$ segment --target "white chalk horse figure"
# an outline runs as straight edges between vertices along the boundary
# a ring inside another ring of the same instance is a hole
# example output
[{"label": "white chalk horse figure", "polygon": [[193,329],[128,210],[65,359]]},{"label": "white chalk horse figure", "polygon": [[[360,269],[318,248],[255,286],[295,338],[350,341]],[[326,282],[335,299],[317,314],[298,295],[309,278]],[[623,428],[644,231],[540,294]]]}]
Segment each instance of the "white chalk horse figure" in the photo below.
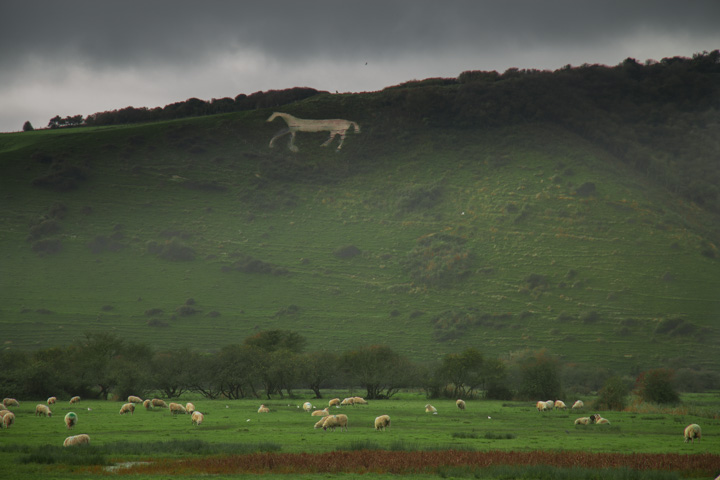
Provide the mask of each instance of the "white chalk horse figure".
[{"label": "white chalk horse figure", "polygon": [[360,127],[356,122],[340,119],[327,119],[323,120],[303,119],[297,118],[286,113],[279,112],[275,112],[268,118],[267,122],[271,122],[278,117],[284,119],[287,124],[287,128],[281,130],[270,140],[269,145],[272,149],[275,140],[289,133],[291,135],[288,147],[291,151],[296,152],[300,149],[294,144],[296,132],[300,131],[305,132],[316,132],[329,131],[331,136],[320,146],[328,146],[338,134],[340,136],[340,140],[336,150],[340,150],[343,144],[347,131],[350,127],[354,128],[355,133],[360,133]]}]

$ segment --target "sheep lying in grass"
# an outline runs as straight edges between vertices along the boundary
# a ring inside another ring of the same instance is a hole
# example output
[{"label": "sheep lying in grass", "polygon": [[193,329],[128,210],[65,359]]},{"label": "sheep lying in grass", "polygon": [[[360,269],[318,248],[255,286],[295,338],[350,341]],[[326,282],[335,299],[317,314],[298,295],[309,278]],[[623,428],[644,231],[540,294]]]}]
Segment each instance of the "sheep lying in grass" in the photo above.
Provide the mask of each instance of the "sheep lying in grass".
[{"label": "sheep lying in grass", "polygon": [[55,404],[57,400],[58,399],[54,396],[47,398],[47,404],[50,405]]},{"label": "sheep lying in grass", "polygon": [[263,404],[262,403],[258,410],[258,413],[269,413],[270,411],[268,407],[267,407]]},{"label": "sheep lying in grass", "polygon": [[85,434],[81,434],[77,435],[68,437],[64,440],[63,445],[65,447],[81,445],[87,445],[90,443],[90,439],[89,435]]},{"label": "sheep lying in grass", "polygon": [[39,405],[36,405],[35,415],[38,416],[42,416],[51,417],[52,413],[50,409],[47,405],[41,404],[37,404]]},{"label": "sheep lying in grass", "polygon": [[188,414],[192,414],[195,410],[195,407],[193,403],[189,402],[188,402],[185,407],[186,411]]},{"label": "sheep lying in grass", "polygon": [[78,417],[76,413],[72,412],[69,412],[65,415],[64,420],[65,424],[68,429],[71,429],[76,425],[78,421]]},{"label": "sheep lying in grass", "polygon": [[591,423],[598,424],[610,424],[609,420],[608,420],[604,418],[599,414],[595,414],[590,416],[591,420]]},{"label": "sheep lying in grass", "polygon": [[344,406],[353,405],[354,403],[354,397],[350,397],[343,399],[340,404],[340,405]]},{"label": "sheep lying in grass", "polygon": [[545,411],[548,409],[547,404],[547,403],[543,401],[539,401],[536,403],[536,407],[538,411]]},{"label": "sheep lying in grass", "polygon": [[436,414],[437,412],[436,408],[433,406],[429,404],[428,403],[425,407],[425,412],[427,413],[431,413]]},{"label": "sheep lying in grass", "polygon": [[579,400],[577,400],[572,406],[571,408],[574,409],[579,409],[584,408],[584,404],[583,401]]},{"label": "sheep lying in grass", "polygon": [[75,396],[71,398],[69,402],[70,404],[74,404],[79,403],[80,399],[81,400],[80,396]]},{"label": "sheep lying in grass", "polygon": [[684,440],[686,443],[690,440],[693,444],[695,439],[700,439],[702,435],[701,434],[701,427],[697,424],[689,424],[684,430]]},{"label": "sheep lying in grass", "polygon": [[153,408],[152,401],[149,399],[147,399],[143,401],[143,405],[146,410],[150,410]]},{"label": "sheep lying in grass", "polygon": [[368,403],[366,400],[361,397],[353,397],[353,405],[367,405]]},{"label": "sheep lying in grass", "polygon": [[13,425],[15,421],[15,416],[13,412],[7,411],[6,412],[2,417],[2,428],[8,429],[11,425]]},{"label": "sheep lying in grass", "polygon": [[339,407],[341,402],[339,398],[333,398],[328,402],[328,406],[330,407],[334,406]]},{"label": "sheep lying in grass", "polygon": [[334,432],[336,427],[340,427],[342,433],[343,429],[348,431],[348,419],[347,415],[341,414],[336,415],[329,415],[324,417],[324,421],[322,426],[323,430],[327,430],[329,428]]},{"label": "sheep lying in grass", "polygon": [[324,408],[326,409],[320,410],[316,410],[311,413],[311,416],[325,416],[329,415],[329,407]]},{"label": "sheep lying in grass", "polygon": [[125,403],[121,408],[119,412],[120,416],[126,413],[131,413],[132,416],[134,413],[135,408],[135,404],[133,403]]},{"label": "sheep lying in grass", "polygon": [[554,403],[554,408],[560,410],[566,410],[567,408],[566,404],[562,401],[560,400],[556,400]]},{"label": "sheep lying in grass", "polygon": [[309,412],[314,408],[310,402],[305,402],[302,407],[304,411]]},{"label": "sheep lying in grass", "polygon": [[589,425],[591,422],[591,418],[589,417],[579,417],[581,418],[577,418],[574,423],[576,425]]},{"label": "sheep lying in grass", "polygon": [[201,412],[197,411],[193,411],[191,418],[191,422],[193,425],[198,426],[202,423],[204,419],[204,415]]},{"label": "sheep lying in grass", "polygon": [[170,403],[169,406],[170,411],[173,416],[174,416],[181,413],[186,414],[187,412],[184,406],[180,404],[176,403]]},{"label": "sheep lying in grass", "polygon": [[127,401],[129,403],[135,403],[140,404],[144,403],[142,399],[140,397],[134,396],[130,395],[132,396],[128,396]]},{"label": "sheep lying in grass", "polygon": [[155,407],[168,408],[167,404],[161,399],[155,398],[154,397],[151,401],[153,407]]},{"label": "sheep lying in grass", "polygon": [[6,407],[14,406],[18,407],[20,406],[18,401],[16,399],[12,398],[4,398],[2,402],[2,404]]},{"label": "sheep lying in grass", "polygon": [[460,399],[459,398],[456,402],[456,405],[459,410],[464,411],[466,407],[466,404],[464,400]]},{"label": "sheep lying in grass", "polygon": [[382,415],[375,418],[374,425],[376,430],[384,430],[390,426],[390,419],[389,415]]}]

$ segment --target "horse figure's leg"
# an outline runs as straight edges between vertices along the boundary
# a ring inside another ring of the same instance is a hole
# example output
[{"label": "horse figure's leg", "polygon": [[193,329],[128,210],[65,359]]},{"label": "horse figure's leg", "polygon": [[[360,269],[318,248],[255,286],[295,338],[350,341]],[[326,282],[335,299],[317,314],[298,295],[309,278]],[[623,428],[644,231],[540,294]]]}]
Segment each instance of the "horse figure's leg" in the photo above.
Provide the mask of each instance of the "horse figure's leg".
[{"label": "horse figure's leg", "polygon": [[299,149],[294,143],[296,132],[297,131],[292,130],[290,131],[291,137],[288,146],[289,149],[294,152],[298,152],[300,150]]},{"label": "horse figure's leg", "polygon": [[291,132],[289,128],[284,128],[277,132],[275,136],[270,140],[269,145],[270,148],[273,148],[275,140]]},{"label": "horse figure's leg", "polygon": [[330,134],[329,138],[323,143],[320,145],[324,147],[329,145],[337,135],[337,134],[341,132],[335,131],[331,131]]},{"label": "horse figure's leg", "polygon": [[345,129],[338,132],[340,135],[340,141],[337,148],[338,152],[340,150],[343,144],[345,137],[346,137],[347,129]]}]

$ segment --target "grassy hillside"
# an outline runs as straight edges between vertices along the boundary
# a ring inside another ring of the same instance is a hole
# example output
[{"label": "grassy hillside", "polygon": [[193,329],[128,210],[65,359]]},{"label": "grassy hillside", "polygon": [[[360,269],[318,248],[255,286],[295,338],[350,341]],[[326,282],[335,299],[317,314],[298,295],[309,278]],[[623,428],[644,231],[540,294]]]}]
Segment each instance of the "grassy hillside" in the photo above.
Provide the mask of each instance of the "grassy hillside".
[{"label": "grassy hillside", "polygon": [[0,135],[1,232],[0,323],[5,349],[29,349],[68,344],[87,331],[108,331],[161,348],[186,346],[211,351],[267,328],[293,329],[308,338],[308,349],[345,350],[353,346],[383,343],[416,360],[429,360],[472,346],[493,357],[545,348],[568,363],[600,364],[629,373],[660,366],[720,369],[720,265],[715,246],[718,217],[641,173],[608,148],[557,123],[532,121],[472,126],[433,121],[433,111],[414,113],[405,96],[457,89],[455,85],[350,95],[319,95],[279,109],[306,118],[347,118],[361,123],[362,134],[349,134],[341,152],[319,147],[327,134],[298,133],[299,154],[288,151],[285,140],[271,150],[267,141],[285,124],[265,122],[272,109],[127,126],[50,130]]}]

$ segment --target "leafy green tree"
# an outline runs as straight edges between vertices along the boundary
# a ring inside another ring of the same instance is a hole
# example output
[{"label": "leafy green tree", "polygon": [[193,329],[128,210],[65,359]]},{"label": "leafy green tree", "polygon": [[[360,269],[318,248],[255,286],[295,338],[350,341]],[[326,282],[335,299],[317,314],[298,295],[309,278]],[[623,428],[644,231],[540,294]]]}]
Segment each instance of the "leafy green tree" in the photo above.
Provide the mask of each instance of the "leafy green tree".
[{"label": "leafy green tree", "polygon": [[367,390],[366,399],[390,398],[401,388],[409,386],[415,382],[415,367],[411,362],[388,347],[380,345],[376,345],[360,348],[344,353],[341,361],[343,368],[347,373],[349,379]]},{"label": "leafy green tree", "polygon": [[145,396],[145,393],[152,389],[152,384],[154,379],[151,368],[151,364],[153,356],[153,352],[151,348],[145,344],[125,343],[121,353],[111,360],[111,376],[117,381],[113,391],[119,398],[124,399],[131,395],[136,395]]},{"label": "leafy green tree", "polygon": [[621,377],[617,376],[614,376],[607,379],[604,385],[598,393],[598,397],[595,403],[596,408],[603,410],[612,410],[621,411],[627,406],[627,399],[630,390]]},{"label": "leafy green tree", "polygon": [[307,341],[304,337],[296,332],[288,330],[277,329],[275,330],[262,331],[255,335],[248,337],[244,340],[244,344],[254,346],[268,352],[272,352],[278,350],[285,350],[296,353],[302,353],[306,345]]},{"label": "leafy green tree", "polygon": [[544,400],[561,398],[562,391],[559,372],[560,368],[557,359],[551,357],[543,350],[525,359],[520,365],[521,373],[521,377],[520,394],[526,399],[539,399]]},{"label": "leafy green tree", "polygon": [[299,362],[302,366],[299,373],[299,379],[302,385],[312,390],[315,394],[315,398],[322,399],[321,388],[327,388],[337,377],[339,369],[339,358],[337,354],[325,351],[319,351],[304,354],[300,357]]},{"label": "leafy green tree", "polygon": [[172,351],[156,352],[150,362],[152,369],[154,388],[161,390],[168,398],[178,397],[190,386],[187,371],[187,366],[191,357],[190,349],[185,348]]},{"label": "leafy green tree", "polygon": [[33,131],[34,129],[30,121],[26,121],[23,125],[23,130],[24,132]]},{"label": "leafy green tree", "polygon": [[675,404],[680,402],[679,395],[673,384],[674,371],[670,369],[655,369],[641,373],[636,380],[636,393],[643,401],[662,404]]},{"label": "leafy green tree", "polygon": [[249,396],[258,397],[257,386],[262,383],[263,371],[268,364],[268,352],[254,346],[232,344],[224,346],[215,357],[212,378],[216,390],[226,397],[232,399],[244,398]]},{"label": "leafy green tree", "polygon": [[123,340],[113,334],[103,333],[86,333],[83,339],[78,342],[77,349],[73,349],[71,367],[83,384],[98,390],[97,394],[99,398],[107,400],[108,396],[113,388],[117,385],[117,371],[112,368],[112,360],[121,354],[125,345]]}]

